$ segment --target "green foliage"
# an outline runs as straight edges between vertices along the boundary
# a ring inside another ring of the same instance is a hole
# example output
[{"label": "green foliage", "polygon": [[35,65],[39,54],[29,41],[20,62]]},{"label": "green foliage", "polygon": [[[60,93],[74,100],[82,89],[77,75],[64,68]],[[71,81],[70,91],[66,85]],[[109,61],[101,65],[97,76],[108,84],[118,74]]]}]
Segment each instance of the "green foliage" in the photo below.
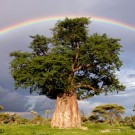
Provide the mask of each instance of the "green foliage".
[{"label": "green foliage", "polygon": [[89,23],[89,18],[81,17],[82,18],[77,18],[71,19],[67,18],[63,21],[58,21],[53,29],[52,28],[53,34],[53,38],[54,44],[58,46],[58,45],[62,45],[63,46],[71,49],[72,50],[76,50],[77,44],[79,43],[84,44],[87,40],[88,32],[87,28]]},{"label": "green foliage", "polygon": [[30,36],[33,40],[30,45],[31,52],[27,52],[15,51],[10,53],[10,57],[14,57],[10,63],[10,68],[11,74],[15,81],[15,88],[21,87],[24,88],[30,88],[30,93],[35,91],[40,94],[45,95],[51,99],[55,99],[59,96],[65,93],[70,94],[76,92],[78,99],[83,99],[88,98],[95,95],[98,95],[103,92],[107,93],[115,91],[121,91],[125,89],[125,88],[119,81],[116,76],[115,71],[120,69],[122,63],[119,57],[121,50],[121,46],[118,39],[110,38],[105,34],[101,35],[97,34],[89,35],[88,26],[90,22],[89,18],[82,17],[71,19],[67,18],[62,21],[58,21],[52,30],[52,37],[48,38],[42,35]]},{"label": "green foliage", "polygon": [[126,109],[122,106],[120,106],[116,104],[104,104],[106,105],[101,105],[94,108],[92,112],[93,116],[95,116],[95,118],[96,118],[101,121],[101,120],[107,122],[109,122],[111,124],[118,122],[121,120],[121,115],[124,114],[125,110]]}]

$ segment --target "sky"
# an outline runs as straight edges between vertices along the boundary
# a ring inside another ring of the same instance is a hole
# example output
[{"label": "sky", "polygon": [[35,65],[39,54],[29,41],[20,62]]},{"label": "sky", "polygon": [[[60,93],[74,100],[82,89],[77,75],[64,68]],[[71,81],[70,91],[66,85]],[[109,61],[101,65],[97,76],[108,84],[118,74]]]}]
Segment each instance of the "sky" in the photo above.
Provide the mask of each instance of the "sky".
[{"label": "sky", "polygon": [[[0,9],[1,7],[0,16],[0,105],[4,106],[4,111],[9,112],[18,112],[25,113],[34,110],[42,114],[43,114],[46,109],[50,109],[52,114],[55,106],[55,101],[49,99],[45,96],[40,96],[36,94],[29,94],[29,89],[18,89],[17,92],[14,88],[14,81],[10,74],[9,67],[9,63],[11,60],[9,53],[16,50],[21,50],[26,51],[31,42],[30,35],[41,34],[50,37],[51,35],[50,28],[52,28],[57,21],[62,18],[74,16],[75,17],[91,17],[91,20],[95,18],[89,26],[89,34],[97,33],[101,34],[106,33],[110,37],[115,38],[119,38],[122,40],[120,42],[123,47],[122,50],[124,51],[120,54],[120,58],[123,62],[123,65],[120,70],[117,74],[120,80],[126,87],[125,92],[114,93],[110,93],[106,96],[103,94],[86,100],[78,101],[80,111],[83,110],[86,115],[90,115],[91,110],[95,107],[102,104],[113,103],[121,105],[125,107],[126,111],[125,115],[133,115],[133,106],[135,103],[135,53],[135,15],[134,17],[135,10],[134,6],[135,4],[135,0],[71,0],[0,0]],[[38,21],[32,24],[33,20],[37,20],[43,18],[40,20],[46,19],[46,21]],[[12,27],[18,25],[20,24],[20,27]],[[29,25],[25,22],[32,22]],[[21,25],[22,23],[26,25]],[[9,28],[13,28],[12,30]]]}]

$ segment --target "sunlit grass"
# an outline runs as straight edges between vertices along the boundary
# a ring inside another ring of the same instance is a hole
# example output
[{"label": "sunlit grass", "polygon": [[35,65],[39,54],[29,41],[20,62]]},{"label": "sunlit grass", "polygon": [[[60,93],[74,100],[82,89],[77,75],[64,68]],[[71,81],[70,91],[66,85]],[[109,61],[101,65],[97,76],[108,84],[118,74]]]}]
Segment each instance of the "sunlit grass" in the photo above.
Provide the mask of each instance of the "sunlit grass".
[{"label": "sunlit grass", "polygon": [[87,127],[88,127],[88,130],[76,129],[63,129],[53,128],[53,129],[48,125],[29,125],[31,124],[25,125],[15,125],[3,124],[1,125],[0,126],[0,134],[3,135],[135,135],[135,130],[128,126],[118,126],[114,125],[112,126],[105,124],[86,124],[82,126]]}]

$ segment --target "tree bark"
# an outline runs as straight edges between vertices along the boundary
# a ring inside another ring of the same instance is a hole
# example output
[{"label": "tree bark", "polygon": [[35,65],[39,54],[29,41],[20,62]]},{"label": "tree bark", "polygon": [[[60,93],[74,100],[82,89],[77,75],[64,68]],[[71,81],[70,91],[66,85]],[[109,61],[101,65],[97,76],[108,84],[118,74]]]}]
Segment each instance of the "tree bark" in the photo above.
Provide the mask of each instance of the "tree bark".
[{"label": "tree bark", "polygon": [[57,98],[55,110],[53,115],[51,123],[51,127],[67,128],[81,128],[81,119],[80,114],[78,108],[77,97],[75,93],[72,95],[68,95],[66,94],[61,97],[59,95]]}]

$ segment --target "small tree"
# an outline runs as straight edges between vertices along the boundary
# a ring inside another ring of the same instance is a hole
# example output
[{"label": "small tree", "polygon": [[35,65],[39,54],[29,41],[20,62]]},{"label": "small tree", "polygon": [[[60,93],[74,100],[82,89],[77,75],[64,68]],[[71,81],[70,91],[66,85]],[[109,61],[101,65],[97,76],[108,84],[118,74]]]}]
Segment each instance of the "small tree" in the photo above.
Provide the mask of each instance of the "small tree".
[{"label": "small tree", "polygon": [[86,122],[88,120],[86,116],[85,115],[84,111],[82,109],[80,112],[81,116],[81,120],[82,122]]},{"label": "small tree", "polygon": [[31,112],[30,112],[33,117],[37,117],[38,115],[38,113],[37,112],[32,110]]},{"label": "small tree", "polygon": [[0,110],[3,110],[4,109],[3,106],[0,106]]},{"label": "small tree", "polygon": [[122,113],[123,115],[125,111],[125,108],[122,106],[120,106],[116,104],[107,104],[98,106],[97,107],[93,109],[92,113],[96,116],[98,116],[99,120],[102,120],[108,122],[112,124],[115,122],[120,121]]},{"label": "small tree", "polygon": [[135,110],[135,104],[133,110],[134,112]]},{"label": "small tree", "polygon": [[30,88],[30,93],[37,91],[37,93],[41,95],[45,95],[51,99],[57,99],[56,104],[55,110],[52,119],[51,126],[54,127],[64,128],[71,127],[81,127],[81,121],[80,114],[78,108],[77,100],[86,99],[93,96],[104,92],[106,93],[116,91],[123,91],[125,87],[120,83],[116,76],[115,71],[120,69],[122,63],[119,57],[121,50],[121,46],[118,39],[110,38],[105,34],[101,35],[97,34],[89,35],[88,30],[88,26],[90,22],[88,18],[83,17],[79,18],[75,18],[71,19],[67,18],[62,21],[58,21],[55,26],[52,30],[52,37],[50,38],[40,35],[30,36],[33,40],[30,45],[31,52],[27,52],[15,51],[10,53],[10,56],[14,57],[10,64],[10,68],[11,74],[15,81],[15,87]]},{"label": "small tree", "polygon": [[45,110],[45,113],[48,120],[48,117],[50,113],[50,109],[46,109],[48,110]]}]

